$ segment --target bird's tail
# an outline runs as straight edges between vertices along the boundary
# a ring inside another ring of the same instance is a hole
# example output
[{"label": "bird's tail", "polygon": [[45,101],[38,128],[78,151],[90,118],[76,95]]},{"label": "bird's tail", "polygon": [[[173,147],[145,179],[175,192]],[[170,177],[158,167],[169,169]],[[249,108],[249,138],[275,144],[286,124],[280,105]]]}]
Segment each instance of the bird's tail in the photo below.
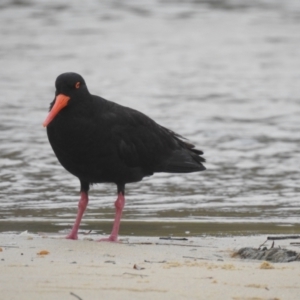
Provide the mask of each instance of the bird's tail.
[{"label": "bird's tail", "polygon": [[181,149],[173,152],[171,156],[166,162],[163,167],[161,172],[176,173],[186,173],[203,171],[206,169],[201,162],[205,162],[205,159],[199,155],[204,153],[202,151],[195,149]]}]

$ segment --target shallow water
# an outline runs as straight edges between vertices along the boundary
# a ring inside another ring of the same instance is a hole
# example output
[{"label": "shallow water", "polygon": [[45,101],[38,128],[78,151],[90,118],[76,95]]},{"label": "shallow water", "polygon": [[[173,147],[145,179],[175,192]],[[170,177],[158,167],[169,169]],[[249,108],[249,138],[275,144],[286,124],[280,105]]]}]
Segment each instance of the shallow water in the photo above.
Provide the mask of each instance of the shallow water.
[{"label": "shallow water", "polygon": [[[143,5],[138,1],[71,1],[15,1],[1,1],[0,8],[0,91],[0,137],[0,231],[19,230],[49,231],[64,230],[70,227],[76,215],[79,185],[78,181],[60,166],[50,147],[42,124],[54,95],[54,80],[61,72],[74,71],[83,75],[91,93],[142,111],[163,125],[185,136],[205,152],[207,171],[195,174],[179,175],[159,174],[135,184],[127,185],[127,201],[123,218],[122,233],[150,235],[169,234],[209,234],[299,232],[300,100],[300,6],[298,1],[254,1],[247,5],[242,1],[143,1]],[[107,184],[92,186],[89,206],[83,221],[83,228],[108,232],[114,215],[113,202],[116,196],[116,186]]]}]

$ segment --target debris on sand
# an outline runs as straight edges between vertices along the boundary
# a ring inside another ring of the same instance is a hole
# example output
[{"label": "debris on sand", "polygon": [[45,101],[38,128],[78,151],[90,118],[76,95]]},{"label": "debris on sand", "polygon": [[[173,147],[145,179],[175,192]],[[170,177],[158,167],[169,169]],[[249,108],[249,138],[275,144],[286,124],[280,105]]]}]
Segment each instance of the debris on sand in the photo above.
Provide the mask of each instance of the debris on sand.
[{"label": "debris on sand", "polygon": [[278,248],[272,248],[268,249],[266,248],[260,249],[248,247],[247,247],[239,249],[239,250],[233,254],[233,257],[237,257],[237,256],[243,259],[250,259],[263,260],[273,262],[281,262],[281,263],[285,262],[300,261],[300,253],[291,250]]}]

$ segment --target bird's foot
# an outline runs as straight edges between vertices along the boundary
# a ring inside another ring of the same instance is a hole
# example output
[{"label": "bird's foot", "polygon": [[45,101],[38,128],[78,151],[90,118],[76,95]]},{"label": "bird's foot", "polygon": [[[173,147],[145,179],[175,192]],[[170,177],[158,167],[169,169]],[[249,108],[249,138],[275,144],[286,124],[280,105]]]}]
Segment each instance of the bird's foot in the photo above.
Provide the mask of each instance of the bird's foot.
[{"label": "bird's foot", "polygon": [[66,236],[66,239],[77,240],[78,239],[78,235],[77,234],[73,234],[72,231],[70,234]]},{"label": "bird's foot", "polygon": [[102,238],[96,241],[100,242],[104,242],[102,241],[107,242],[118,242],[118,237],[116,236],[110,236],[107,238]]}]

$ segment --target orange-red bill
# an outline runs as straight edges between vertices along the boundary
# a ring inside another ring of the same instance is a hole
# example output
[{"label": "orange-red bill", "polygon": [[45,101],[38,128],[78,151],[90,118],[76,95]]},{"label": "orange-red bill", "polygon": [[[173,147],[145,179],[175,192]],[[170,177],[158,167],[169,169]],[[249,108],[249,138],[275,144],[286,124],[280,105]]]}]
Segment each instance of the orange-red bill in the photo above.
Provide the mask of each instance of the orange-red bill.
[{"label": "orange-red bill", "polygon": [[67,106],[68,102],[70,98],[70,97],[67,96],[62,94],[59,94],[56,98],[55,103],[48,115],[44,122],[43,121],[43,126],[46,127],[50,124],[50,123],[55,117],[59,112],[62,109],[66,106]]}]

